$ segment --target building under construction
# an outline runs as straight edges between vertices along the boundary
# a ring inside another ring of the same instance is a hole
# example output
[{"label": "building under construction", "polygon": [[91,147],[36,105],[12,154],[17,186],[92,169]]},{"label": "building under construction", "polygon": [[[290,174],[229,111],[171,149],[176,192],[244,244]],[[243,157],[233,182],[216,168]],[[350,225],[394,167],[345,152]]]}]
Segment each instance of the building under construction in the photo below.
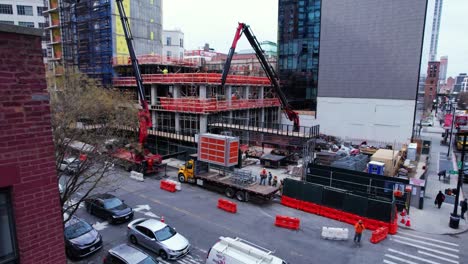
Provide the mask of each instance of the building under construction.
[{"label": "building under construction", "polygon": [[[276,97],[269,79],[265,77],[234,75],[228,75],[225,87],[221,86],[221,73],[196,73],[198,67],[187,62],[179,61],[169,61],[159,56],[139,56],[138,60],[140,65],[147,98],[150,105],[153,126],[148,139],[149,148],[163,155],[185,151],[196,152],[197,134],[209,132],[238,136],[242,144],[259,146],[266,143],[270,143],[274,146],[295,146],[300,148],[306,140],[318,135],[318,128],[299,127],[299,131],[293,132],[293,125],[280,125],[281,115],[280,102]],[[118,76],[113,79],[113,86],[131,91],[135,91],[136,84],[128,57],[114,58],[114,69]],[[160,73],[162,69],[169,69],[167,74]]]},{"label": "building under construction", "polygon": [[[49,46],[51,56],[49,68],[56,76],[62,75],[65,69],[77,69],[91,77],[101,80],[104,85],[111,85],[113,73],[112,58],[117,56],[128,55],[128,50],[121,23],[114,0],[107,1],[93,0],[45,0],[44,6],[48,6],[47,14],[50,24],[46,29],[51,39]],[[134,38],[135,52],[139,54],[162,54],[162,15],[161,0],[144,1],[140,0],[124,0],[123,5],[126,13],[129,18]]]}]

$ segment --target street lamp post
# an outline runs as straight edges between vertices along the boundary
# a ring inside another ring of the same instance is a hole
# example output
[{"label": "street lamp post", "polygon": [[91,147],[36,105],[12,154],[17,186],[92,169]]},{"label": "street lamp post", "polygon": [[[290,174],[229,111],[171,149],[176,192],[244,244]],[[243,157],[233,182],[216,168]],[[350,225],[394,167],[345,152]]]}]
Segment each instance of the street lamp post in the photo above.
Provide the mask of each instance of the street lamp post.
[{"label": "street lamp post", "polygon": [[460,217],[457,212],[458,207],[459,203],[459,200],[461,185],[464,175],[464,166],[465,150],[465,146],[468,134],[468,133],[462,133],[463,139],[463,144],[462,148],[461,159],[460,158],[461,165],[458,172],[457,190],[456,194],[454,208],[452,215],[451,213],[450,219],[449,226],[454,229],[458,229],[460,220]]},{"label": "street lamp post", "polygon": [[447,157],[451,156],[450,155],[451,147],[452,143],[452,139],[453,129],[455,121],[455,106],[452,104],[450,104],[450,108],[452,115],[452,120],[451,124],[450,135],[448,144],[448,148]]}]

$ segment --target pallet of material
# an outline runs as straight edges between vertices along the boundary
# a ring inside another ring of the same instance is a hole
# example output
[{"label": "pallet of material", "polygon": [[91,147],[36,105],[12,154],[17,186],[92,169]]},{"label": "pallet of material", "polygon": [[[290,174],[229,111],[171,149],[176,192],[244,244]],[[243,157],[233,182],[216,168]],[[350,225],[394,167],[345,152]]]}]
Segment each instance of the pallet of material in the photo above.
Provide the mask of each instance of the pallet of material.
[{"label": "pallet of material", "polygon": [[330,166],[332,162],[336,161],[338,158],[335,152],[317,152],[316,155],[316,164],[324,165],[326,166]]}]

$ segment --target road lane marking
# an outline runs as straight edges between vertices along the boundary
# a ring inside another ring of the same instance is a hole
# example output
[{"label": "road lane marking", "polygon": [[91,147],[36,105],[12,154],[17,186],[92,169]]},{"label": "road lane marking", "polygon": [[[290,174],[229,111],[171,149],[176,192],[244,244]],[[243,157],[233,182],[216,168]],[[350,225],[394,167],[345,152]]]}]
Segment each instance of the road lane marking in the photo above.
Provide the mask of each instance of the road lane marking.
[{"label": "road lane marking", "polygon": [[419,264],[417,263],[412,261],[406,260],[402,258],[394,256],[389,254],[385,254],[384,256],[390,258],[401,261],[402,262],[404,262],[410,264]]},{"label": "road lane marking", "polygon": [[449,256],[455,258],[460,258],[456,255],[455,255],[438,250],[434,249],[430,249],[422,246],[412,244],[408,242],[402,241],[395,239],[391,239],[398,243],[407,245],[421,249],[428,251],[430,251],[444,255]]},{"label": "road lane marking", "polygon": [[403,256],[405,256],[414,259],[418,260],[432,264],[441,264],[438,262],[432,261],[427,259],[415,256],[396,250],[389,248],[388,250],[391,252],[399,254]]},{"label": "road lane marking", "polygon": [[443,246],[428,242],[422,241],[415,239],[405,237],[398,235],[393,235],[393,237],[401,238],[402,239],[411,241],[422,244],[428,245],[439,248],[444,249],[450,251],[457,252],[458,254],[459,250],[457,249],[455,249]]},{"label": "road lane marking", "polygon": [[448,242],[436,239],[429,238],[422,236],[411,234],[404,232],[400,232],[400,234],[404,234],[406,236],[410,236],[419,238],[431,241],[438,242],[443,244],[450,245],[454,246],[459,247],[459,244],[453,243]]},{"label": "road lane marking", "polygon": [[459,264],[459,261],[452,260],[450,259],[435,255],[429,253],[424,251],[418,250],[417,252],[421,254],[429,256],[443,260],[449,262],[456,264]]}]

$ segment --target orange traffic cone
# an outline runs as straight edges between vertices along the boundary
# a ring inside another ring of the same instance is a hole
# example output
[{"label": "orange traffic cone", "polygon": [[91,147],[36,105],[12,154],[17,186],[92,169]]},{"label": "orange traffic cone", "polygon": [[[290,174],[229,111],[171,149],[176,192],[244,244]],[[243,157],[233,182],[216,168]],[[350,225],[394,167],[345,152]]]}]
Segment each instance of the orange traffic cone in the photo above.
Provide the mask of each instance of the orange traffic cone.
[{"label": "orange traffic cone", "polygon": [[405,224],[406,223],[405,218],[405,217],[404,215],[401,219],[400,223],[403,224]]},{"label": "orange traffic cone", "polygon": [[406,222],[405,226],[406,225],[408,227],[412,226],[411,225],[410,218],[408,215]]},{"label": "orange traffic cone", "polygon": [[403,209],[403,210],[400,215],[403,217],[406,216],[406,209]]},{"label": "orange traffic cone", "polygon": [[163,217],[162,215],[160,221],[163,223],[165,223],[164,215]]}]

